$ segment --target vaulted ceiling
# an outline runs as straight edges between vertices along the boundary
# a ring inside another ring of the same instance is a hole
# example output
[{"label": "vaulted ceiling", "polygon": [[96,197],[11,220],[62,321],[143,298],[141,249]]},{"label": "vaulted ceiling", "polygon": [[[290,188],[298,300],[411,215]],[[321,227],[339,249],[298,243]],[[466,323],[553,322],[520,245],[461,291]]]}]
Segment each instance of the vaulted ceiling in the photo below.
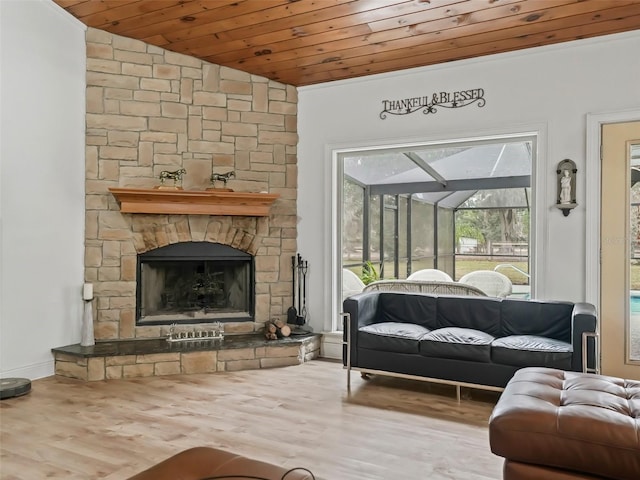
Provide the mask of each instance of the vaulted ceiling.
[{"label": "vaulted ceiling", "polygon": [[640,29],[640,0],[53,0],[88,26],[131,38],[217,64],[234,68],[291,85],[300,86],[452,61],[462,59],[632,30]]}]

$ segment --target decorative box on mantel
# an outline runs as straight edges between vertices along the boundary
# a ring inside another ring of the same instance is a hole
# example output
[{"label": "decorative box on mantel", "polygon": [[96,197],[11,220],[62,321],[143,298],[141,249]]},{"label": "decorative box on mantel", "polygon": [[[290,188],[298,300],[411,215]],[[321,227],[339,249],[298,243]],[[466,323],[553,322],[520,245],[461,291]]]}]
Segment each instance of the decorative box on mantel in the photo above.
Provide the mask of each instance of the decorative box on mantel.
[{"label": "decorative box on mantel", "polygon": [[109,190],[120,204],[121,213],[164,214],[259,216],[268,216],[271,205],[278,198],[280,194],[242,192],[222,191],[213,190],[199,191],[120,188],[110,187]]}]

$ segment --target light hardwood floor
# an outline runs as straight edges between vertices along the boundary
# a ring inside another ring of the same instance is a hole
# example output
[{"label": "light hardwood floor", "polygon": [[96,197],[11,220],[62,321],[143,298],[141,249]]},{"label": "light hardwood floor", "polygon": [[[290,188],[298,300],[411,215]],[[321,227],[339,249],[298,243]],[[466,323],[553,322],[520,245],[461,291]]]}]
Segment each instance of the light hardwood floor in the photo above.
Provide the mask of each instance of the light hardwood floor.
[{"label": "light hardwood floor", "polygon": [[498,397],[498,393],[467,389],[462,402],[457,404],[454,387],[380,377],[364,380],[355,372],[351,394],[346,391],[346,373],[338,363],[317,360],[298,366],[255,371],[142,378],[86,383],[58,377],[51,377],[33,382],[30,395],[0,401],[0,476],[3,480],[55,478],[66,479],[123,479],[191,446],[208,445],[292,468],[299,466],[310,469],[319,480],[501,479],[501,459],[491,454],[488,441],[487,421]]}]

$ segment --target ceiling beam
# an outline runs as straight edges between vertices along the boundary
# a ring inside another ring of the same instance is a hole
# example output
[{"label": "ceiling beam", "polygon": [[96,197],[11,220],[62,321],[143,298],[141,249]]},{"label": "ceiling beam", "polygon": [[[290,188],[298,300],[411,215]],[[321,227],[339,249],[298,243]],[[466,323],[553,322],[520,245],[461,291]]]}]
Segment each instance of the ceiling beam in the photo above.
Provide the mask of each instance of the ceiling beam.
[{"label": "ceiling beam", "polygon": [[449,192],[473,190],[483,190],[509,188],[517,188],[530,187],[531,180],[529,175],[517,176],[474,179],[448,180],[446,186],[435,181],[429,182],[416,182],[393,184],[381,184],[371,185],[371,194],[375,195],[386,194],[390,194],[394,195],[399,194],[425,193],[436,192]]},{"label": "ceiling beam", "polygon": [[414,152],[404,152],[404,155],[420,168],[432,177],[439,183],[444,186],[448,185],[447,184],[447,180],[439,173],[424,160]]}]

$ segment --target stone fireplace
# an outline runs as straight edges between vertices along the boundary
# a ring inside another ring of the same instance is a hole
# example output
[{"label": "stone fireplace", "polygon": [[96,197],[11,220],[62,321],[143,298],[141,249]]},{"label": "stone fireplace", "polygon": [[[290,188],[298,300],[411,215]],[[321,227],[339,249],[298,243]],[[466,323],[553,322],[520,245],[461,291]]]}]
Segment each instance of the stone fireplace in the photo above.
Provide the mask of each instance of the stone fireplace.
[{"label": "stone fireplace", "polygon": [[[271,318],[286,319],[286,311],[291,302],[291,257],[296,254],[297,140],[297,93],[295,87],[158,48],[144,43],[91,28],[87,29],[86,200],[85,282],[94,283],[94,329],[97,342],[163,337],[172,322],[184,327],[222,320],[226,334],[258,333]],[[239,214],[232,209],[223,214],[205,214],[197,209],[174,212],[126,212],[110,189],[152,189],[158,185],[160,172],[186,169],[180,185],[185,192],[203,192],[215,186],[209,181],[213,173],[236,172],[226,187],[240,193],[273,194],[278,197],[265,214]],[[184,245],[197,248],[180,268],[167,259],[177,253],[181,254]],[[219,256],[233,252],[246,266],[232,268]],[[139,276],[156,285],[149,290],[140,290]],[[174,278],[179,271],[188,276],[180,282]]]},{"label": "stone fireplace", "polygon": [[[267,341],[261,332],[266,321],[276,318],[286,321],[286,310],[291,304],[291,258],[296,254],[297,220],[297,95],[296,88],[98,30],[87,28],[85,282],[92,283],[95,346],[83,347],[78,344],[53,349],[56,374],[89,381],[145,376],[216,372],[294,365],[319,356],[318,334]],[[183,333],[209,330],[211,321],[224,324],[224,339],[169,343],[165,337],[174,327]],[[161,172],[185,169],[178,201],[155,189]],[[235,201],[213,207],[217,193],[208,193],[213,175],[232,171],[236,174],[226,185]],[[141,196],[146,207],[127,208],[126,195]],[[149,205],[148,200],[163,195],[166,203]],[[269,196],[269,206],[257,205]]]}]

